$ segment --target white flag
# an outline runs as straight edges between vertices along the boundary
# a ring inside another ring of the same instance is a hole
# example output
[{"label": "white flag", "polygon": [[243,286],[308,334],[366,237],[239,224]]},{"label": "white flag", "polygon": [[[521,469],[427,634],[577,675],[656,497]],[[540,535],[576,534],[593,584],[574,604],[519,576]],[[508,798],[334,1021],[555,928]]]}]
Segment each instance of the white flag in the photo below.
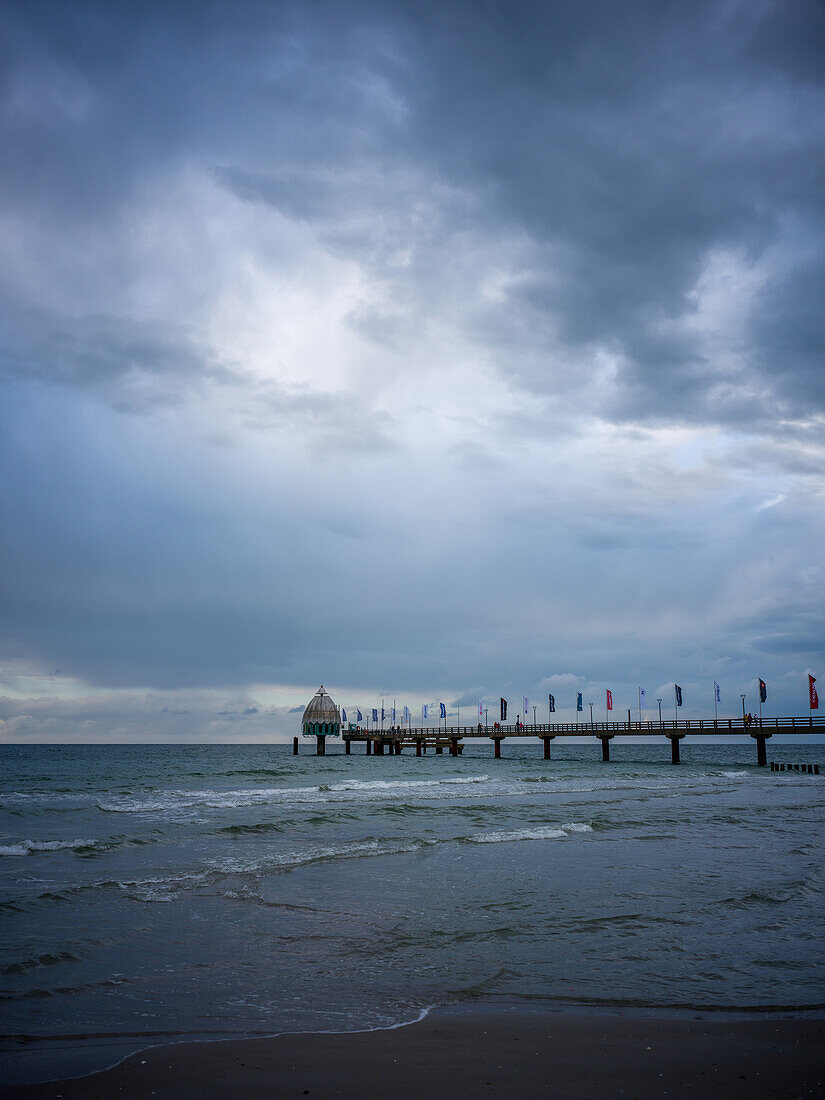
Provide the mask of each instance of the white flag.
[{"label": "white flag", "polygon": [[483,704],[481,700],[479,700],[478,705],[478,716],[480,720],[483,718]]},{"label": "white flag", "polygon": [[529,701],[527,697],[523,697],[523,703],[524,713],[526,716],[529,712]]},{"label": "white flag", "polygon": [[715,681],[714,682],[715,700],[717,704],[721,703],[721,695],[719,683]]},{"label": "white flag", "polygon": [[428,704],[422,704],[422,720],[427,720],[428,716]]},{"label": "white flag", "polygon": [[640,709],[646,709],[646,693],[645,689],[641,688],[640,691]]}]

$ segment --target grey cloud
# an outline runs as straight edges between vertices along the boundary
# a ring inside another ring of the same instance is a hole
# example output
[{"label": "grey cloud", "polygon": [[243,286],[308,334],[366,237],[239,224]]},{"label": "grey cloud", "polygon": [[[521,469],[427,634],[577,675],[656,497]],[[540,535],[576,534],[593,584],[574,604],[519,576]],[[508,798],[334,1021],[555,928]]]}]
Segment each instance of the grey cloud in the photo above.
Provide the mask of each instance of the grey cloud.
[{"label": "grey cloud", "polygon": [[182,326],[176,328],[164,322],[141,323],[128,318],[92,314],[82,318],[70,318],[45,311],[17,310],[13,331],[11,323],[4,326],[11,335],[0,357],[0,370],[21,377],[101,392],[120,411],[144,411],[165,404],[181,404],[191,399],[194,387],[202,388],[207,383],[236,385],[242,377],[238,371],[218,361],[208,349],[198,344],[196,337]]}]

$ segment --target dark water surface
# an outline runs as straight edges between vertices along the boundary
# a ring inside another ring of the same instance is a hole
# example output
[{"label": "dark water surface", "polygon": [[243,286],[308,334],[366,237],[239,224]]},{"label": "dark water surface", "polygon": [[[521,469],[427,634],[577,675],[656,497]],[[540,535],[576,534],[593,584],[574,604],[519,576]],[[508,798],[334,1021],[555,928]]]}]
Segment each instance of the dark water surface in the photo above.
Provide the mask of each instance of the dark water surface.
[{"label": "dark water surface", "polygon": [[[185,1039],[388,1026],[413,1019],[428,1007],[464,999],[690,1012],[823,1011],[825,1004],[823,938],[825,777],[759,770],[753,743],[704,745],[685,741],[680,768],[669,764],[669,745],[613,741],[610,765],[601,764],[598,744],[553,744],[553,761],[541,760],[541,744],[504,743],[504,758],[495,762],[489,742],[467,746],[464,757],[363,757],[363,749],[316,758],[307,742],[295,759],[289,746],[7,746],[0,748],[0,986],[3,1080],[31,1080],[84,1072],[151,1043]],[[793,745],[776,738],[768,742],[769,759],[825,764],[825,745]]]}]

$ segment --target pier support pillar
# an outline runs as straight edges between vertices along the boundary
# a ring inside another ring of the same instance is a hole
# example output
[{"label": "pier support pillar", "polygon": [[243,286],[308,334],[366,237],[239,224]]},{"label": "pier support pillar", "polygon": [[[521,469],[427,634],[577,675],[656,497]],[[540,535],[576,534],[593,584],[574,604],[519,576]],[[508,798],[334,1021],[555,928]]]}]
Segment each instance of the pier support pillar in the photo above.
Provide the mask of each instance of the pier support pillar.
[{"label": "pier support pillar", "polygon": [[351,742],[350,738],[345,738],[345,754],[350,756],[351,752]]},{"label": "pier support pillar", "polygon": [[297,736],[293,738],[293,755],[298,755],[298,748],[299,740]]},{"label": "pier support pillar", "polygon": [[401,755],[402,746],[400,741],[398,741],[395,745],[395,755]]},{"label": "pier support pillar", "polygon": [[763,767],[767,765],[766,744],[766,739],[772,735],[763,731],[765,730],[761,730],[750,735],[756,740],[757,750],[757,765]]},{"label": "pier support pillar", "polygon": [[436,744],[435,751],[436,755],[442,755],[443,753],[443,745],[439,744]]},{"label": "pier support pillar", "polygon": [[550,742],[551,740],[548,736],[543,739],[543,759],[548,760],[551,758],[550,753]]},{"label": "pier support pillar", "polygon": [[669,739],[671,744],[672,764],[680,764],[680,738],[672,735]]},{"label": "pier support pillar", "polygon": [[375,743],[374,750],[377,755],[384,755],[385,746],[383,740],[380,740]]},{"label": "pier support pillar", "polygon": [[500,759],[501,755],[501,738],[494,738],[494,759]]},{"label": "pier support pillar", "polygon": [[456,756],[458,755],[458,742],[456,738],[451,739],[450,748],[451,755]]},{"label": "pier support pillar", "polygon": [[610,736],[604,736],[600,737],[602,750],[602,762],[610,762],[610,749],[609,745],[612,735]]},{"label": "pier support pillar", "polygon": [[366,755],[372,755],[372,743],[370,739],[367,739],[365,744],[366,746]]},{"label": "pier support pillar", "polygon": [[419,757],[422,755],[422,745],[420,740],[416,740],[416,756]]},{"label": "pier support pillar", "polygon": [[320,735],[316,737],[317,743],[317,755],[325,755],[325,735]]}]

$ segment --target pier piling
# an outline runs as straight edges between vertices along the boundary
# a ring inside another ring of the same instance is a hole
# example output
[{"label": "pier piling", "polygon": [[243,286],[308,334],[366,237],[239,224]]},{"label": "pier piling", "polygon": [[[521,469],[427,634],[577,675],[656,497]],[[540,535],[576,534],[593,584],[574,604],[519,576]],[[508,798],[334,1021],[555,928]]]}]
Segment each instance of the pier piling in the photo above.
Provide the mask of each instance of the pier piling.
[{"label": "pier piling", "polygon": [[345,754],[350,756],[351,752],[351,739],[346,737],[345,742]]},{"label": "pier piling", "polygon": [[668,735],[671,744],[672,762],[675,765],[680,764],[680,742],[681,738],[675,735]]},{"label": "pier piling", "polygon": [[550,744],[551,738],[547,737],[543,737],[543,759],[547,760],[551,759],[550,750]]},{"label": "pier piling", "polygon": [[602,751],[602,762],[610,762],[610,750],[609,743],[612,737],[604,735],[600,736]]},{"label": "pier piling", "polygon": [[326,739],[324,735],[320,735],[316,737],[317,743],[317,755],[325,755],[325,741]]},{"label": "pier piling", "polygon": [[501,738],[494,738],[494,759],[500,759],[501,755]]},{"label": "pier piling", "polygon": [[298,755],[298,750],[299,740],[297,736],[293,738],[293,755]]}]

